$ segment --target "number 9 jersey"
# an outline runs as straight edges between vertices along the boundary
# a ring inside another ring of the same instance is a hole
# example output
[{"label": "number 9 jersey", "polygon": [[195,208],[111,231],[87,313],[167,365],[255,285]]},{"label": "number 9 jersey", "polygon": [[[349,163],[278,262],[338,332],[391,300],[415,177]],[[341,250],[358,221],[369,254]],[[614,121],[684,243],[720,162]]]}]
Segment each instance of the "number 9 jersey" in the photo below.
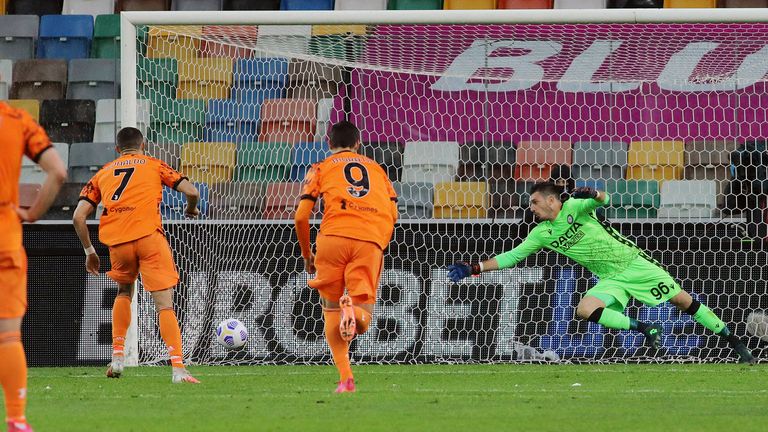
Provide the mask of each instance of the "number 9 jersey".
[{"label": "number 9 jersey", "polygon": [[95,207],[101,202],[105,208],[100,218],[99,239],[103,244],[111,246],[135,240],[151,234],[156,231],[162,232],[161,217],[159,207],[162,197],[162,189],[164,185],[175,189],[181,181],[186,178],[162,161],[145,155],[137,154],[127,154],[120,157],[101,168],[85,186],[80,193],[80,200],[85,200]]},{"label": "number 9 jersey", "polygon": [[324,213],[319,231],[325,235],[332,235],[372,242],[385,249],[390,241],[397,217],[397,196],[387,175],[377,162],[365,156],[349,151],[341,151],[312,166],[306,175],[301,198],[315,201],[321,197],[324,205]]}]

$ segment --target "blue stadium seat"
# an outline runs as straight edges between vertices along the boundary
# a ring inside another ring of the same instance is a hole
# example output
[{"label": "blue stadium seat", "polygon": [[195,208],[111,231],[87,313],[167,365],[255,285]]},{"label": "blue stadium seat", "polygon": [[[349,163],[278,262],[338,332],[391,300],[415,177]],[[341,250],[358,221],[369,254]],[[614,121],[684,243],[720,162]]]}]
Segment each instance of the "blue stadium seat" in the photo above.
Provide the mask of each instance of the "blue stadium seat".
[{"label": "blue stadium seat", "polygon": [[88,58],[93,34],[94,20],[91,15],[46,15],[41,18],[40,25],[40,32],[38,40],[37,58],[60,59]]},{"label": "blue stadium seat", "polygon": [[334,0],[281,0],[281,10],[334,10]]},{"label": "blue stadium seat", "polygon": [[[186,198],[182,193],[167,187],[163,187],[162,200],[160,207],[161,214],[164,219],[171,220],[181,220],[185,219],[184,212],[186,205]],[[198,183],[193,183],[199,192],[200,197],[198,204],[198,208],[200,211],[200,219],[206,218],[208,213],[209,191],[209,186],[205,183]]]},{"label": "blue stadium seat", "polygon": [[293,152],[293,166],[292,164],[289,181],[303,181],[306,173],[313,164],[323,160],[330,155],[330,151],[327,145],[323,142],[302,142],[294,145]]},{"label": "blue stadium seat", "polygon": [[601,179],[575,179],[575,187],[587,187],[601,191],[606,191],[606,181]]},{"label": "blue stadium seat", "polygon": [[235,61],[233,77],[232,99],[247,103],[261,104],[265,99],[280,99],[285,97],[285,90],[288,71],[288,60],[281,58],[260,58],[256,59],[240,59]]},{"label": "blue stadium seat", "polygon": [[226,99],[209,99],[206,115],[205,142],[250,142],[255,141],[257,137],[260,109],[261,105],[254,103],[243,104],[236,100]]}]

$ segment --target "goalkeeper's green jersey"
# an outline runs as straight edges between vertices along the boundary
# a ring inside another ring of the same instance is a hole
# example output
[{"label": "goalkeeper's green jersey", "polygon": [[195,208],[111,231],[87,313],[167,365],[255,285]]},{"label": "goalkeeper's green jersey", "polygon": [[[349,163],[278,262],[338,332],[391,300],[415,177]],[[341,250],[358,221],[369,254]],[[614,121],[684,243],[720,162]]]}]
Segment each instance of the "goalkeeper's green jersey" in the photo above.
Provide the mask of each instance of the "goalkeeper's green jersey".
[{"label": "goalkeeper's green jersey", "polygon": [[496,256],[496,260],[500,268],[512,267],[530,255],[544,248],[553,250],[569,257],[586,268],[599,278],[606,278],[623,272],[641,252],[637,246],[610,226],[604,225],[597,219],[594,212],[596,208],[607,204],[609,200],[607,195],[603,203],[595,199],[569,199],[563,202],[562,208],[555,220],[541,222],[531,231],[524,241],[512,250]]}]

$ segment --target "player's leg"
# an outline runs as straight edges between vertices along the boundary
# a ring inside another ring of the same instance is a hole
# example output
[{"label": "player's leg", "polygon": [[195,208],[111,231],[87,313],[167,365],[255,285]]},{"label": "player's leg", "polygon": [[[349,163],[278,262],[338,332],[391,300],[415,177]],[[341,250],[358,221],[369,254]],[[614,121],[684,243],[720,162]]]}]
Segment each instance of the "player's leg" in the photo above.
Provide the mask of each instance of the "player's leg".
[{"label": "player's leg", "polygon": [[134,284],[138,275],[138,259],[135,248],[135,242],[129,242],[118,245],[114,245],[109,248],[111,268],[106,274],[118,284],[118,292],[113,304],[112,315],[112,326],[113,348],[112,358],[105,375],[110,378],[119,378],[124,370],[124,353],[125,339],[131,319],[131,304]]},{"label": "player's leg", "polygon": [[670,298],[669,302],[676,306],[680,310],[689,315],[696,321],[728,342],[731,347],[738,353],[740,363],[745,363],[754,364],[756,361],[750,351],[739,337],[733,334],[726,324],[709,308],[694,298],[684,290],[680,290],[677,294]]},{"label": "player's leg", "polygon": [[345,269],[344,279],[348,294],[347,299],[342,298],[342,312],[345,300],[349,307],[348,311],[349,319],[353,324],[344,329],[344,313],[342,313],[342,327],[339,331],[350,340],[357,334],[363,334],[369,329],[377,296],[378,287],[383,265],[383,252],[375,243],[353,240],[354,244],[354,255]]}]

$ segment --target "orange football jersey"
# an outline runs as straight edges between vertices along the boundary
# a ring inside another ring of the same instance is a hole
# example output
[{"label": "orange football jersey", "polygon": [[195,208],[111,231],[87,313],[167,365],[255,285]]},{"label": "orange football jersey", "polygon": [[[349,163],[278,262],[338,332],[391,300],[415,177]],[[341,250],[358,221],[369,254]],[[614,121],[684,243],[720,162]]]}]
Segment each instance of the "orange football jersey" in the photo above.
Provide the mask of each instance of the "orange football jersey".
[{"label": "orange football jersey", "polygon": [[158,230],[162,231],[161,218],[159,207],[162,197],[162,185],[176,188],[181,181],[186,178],[162,161],[145,155],[130,154],[122,156],[102,167],[81,191],[80,198],[96,206],[101,202],[104,206],[104,211],[100,217],[99,238],[102,243],[111,246],[142,238]]},{"label": "orange football jersey", "polygon": [[22,156],[24,155],[37,162],[44,151],[52,148],[49,138],[41,126],[35,122],[27,112],[10,107],[5,102],[0,102],[0,133],[2,133],[2,142],[0,142],[0,228],[0,252],[15,251],[22,247],[22,230],[19,218],[15,210],[19,202],[19,180],[21,172]]},{"label": "orange football jersey", "polygon": [[333,235],[373,242],[385,249],[390,241],[397,217],[397,207],[392,203],[397,201],[397,196],[386,173],[377,162],[365,156],[349,151],[341,151],[312,166],[306,175],[301,199],[317,200],[321,196],[324,204],[324,213],[319,230],[326,235]]}]

